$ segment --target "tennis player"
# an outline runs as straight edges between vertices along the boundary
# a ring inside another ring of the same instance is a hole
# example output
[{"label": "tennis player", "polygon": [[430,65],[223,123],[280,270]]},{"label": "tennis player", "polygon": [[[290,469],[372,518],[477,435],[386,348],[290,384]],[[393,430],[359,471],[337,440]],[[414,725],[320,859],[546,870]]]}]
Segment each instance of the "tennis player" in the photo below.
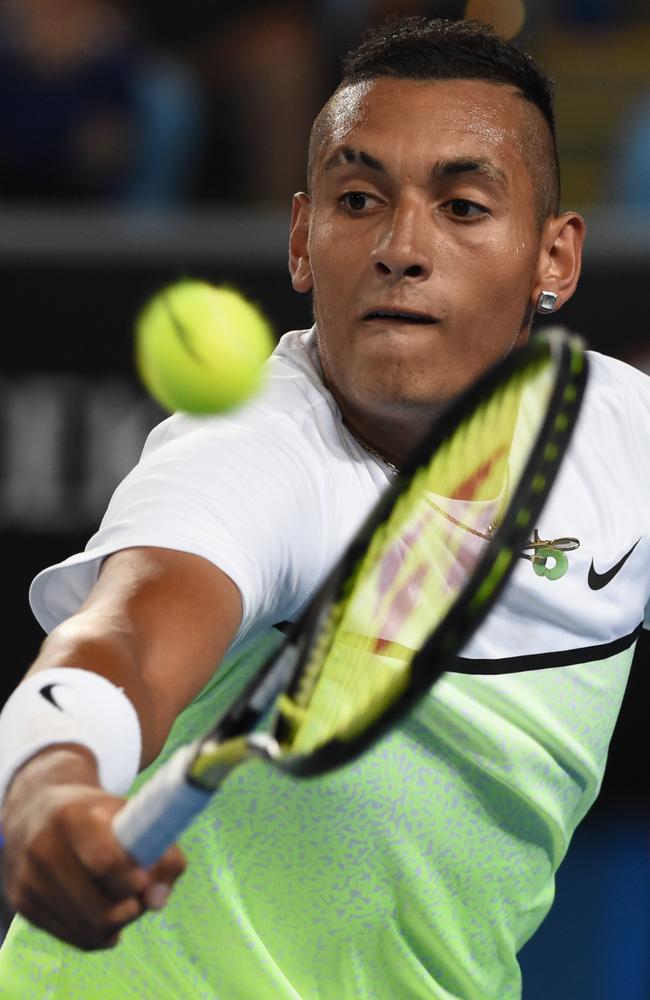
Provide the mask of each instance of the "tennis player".
[{"label": "tennis player", "polygon": [[227,419],[172,417],[153,430],[140,462],[116,491],[100,528],[85,551],[38,575],[30,595],[35,614],[49,634],[37,659],[1,714],[0,759],[9,898],[19,912],[0,956],[0,995],[4,998],[195,1000],[340,1000],[344,998],[502,1000],[522,995],[517,953],[551,908],[556,873],[576,826],[597,796],[634,649],[650,599],[650,391],[647,377],[615,360],[592,354],[592,379],[570,452],[535,532],[538,541],[573,536],[579,547],[536,564],[522,558],[499,604],[464,651],[463,670],[448,674],[410,719],[354,765],[304,784],[256,764],[240,769],[181,841],[151,871],[139,870],[111,834],[111,818],[140,770],[144,779],[180,743],[206,729],[279,638],[274,626],[295,617],[438,407],[528,336],[535,311],[558,310],[575,291],[585,224],[575,212],[561,212],[550,83],[530,58],[477,24],[408,19],[377,29],[348,58],[342,83],[316,119],[311,139],[308,192],[294,197],[289,266],[296,291],[313,294],[315,328],[284,335],[272,360],[267,390],[260,398]]}]

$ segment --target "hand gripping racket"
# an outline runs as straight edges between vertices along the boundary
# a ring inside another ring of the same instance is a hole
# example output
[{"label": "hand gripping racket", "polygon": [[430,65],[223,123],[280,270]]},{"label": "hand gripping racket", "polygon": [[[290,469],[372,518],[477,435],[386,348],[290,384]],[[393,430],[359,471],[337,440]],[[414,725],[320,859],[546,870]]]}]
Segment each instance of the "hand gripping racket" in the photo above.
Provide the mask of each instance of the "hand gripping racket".
[{"label": "hand gripping racket", "polygon": [[530,538],[567,448],[584,393],[588,366],[581,339],[558,330],[538,335],[485,374],[439,416],[350,543],[280,647],[207,735],[177,750],[113,819],[117,838],[137,862],[148,867],[173,843],[237,765],[255,756],[302,777],[319,774],[355,758],[391,728],[430,689],[491,609]]}]

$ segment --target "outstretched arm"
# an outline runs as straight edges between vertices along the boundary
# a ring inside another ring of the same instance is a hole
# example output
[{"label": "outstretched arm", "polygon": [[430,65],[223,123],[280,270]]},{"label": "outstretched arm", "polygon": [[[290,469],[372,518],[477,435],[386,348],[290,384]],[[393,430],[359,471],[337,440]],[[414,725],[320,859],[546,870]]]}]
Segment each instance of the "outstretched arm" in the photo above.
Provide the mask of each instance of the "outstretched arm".
[{"label": "outstretched arm", "polygon": [[[141,768],[156,758],[177,716],[208,681],[234,637],[241,618],[241,597],[235,584],[213,564],[198,556],[162,548],[136,548],[120,551],[107,559],[95,587],[80,610],[47,637],[28,676],[52,667],[74,667],[101,675],[125,693],[137,712],[142,738]],[[116,943],[121,929],[148,908],[159,908],[185,864],[178,848],[169,850],[155,867],[147,872],[137,867],[124,852],[111,832],[111,819],[123,802],[100,787],[96,759],[87,747],[71,742],[43,748],[16,772],[3,803],[2,820],[6,844],[5,875],[7,895],[14,908],[38,926],[82,949],[108,947]],[[116,747],[121,733],[115,732]]]}]

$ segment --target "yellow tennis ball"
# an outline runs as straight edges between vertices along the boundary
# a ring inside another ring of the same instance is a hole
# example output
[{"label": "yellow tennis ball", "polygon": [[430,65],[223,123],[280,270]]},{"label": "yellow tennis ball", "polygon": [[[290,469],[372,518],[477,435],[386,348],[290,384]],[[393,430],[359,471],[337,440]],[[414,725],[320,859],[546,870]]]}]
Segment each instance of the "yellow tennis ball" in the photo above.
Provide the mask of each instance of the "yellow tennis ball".
[{"label": "yellow tennis ball", "polygon": [[259,389],[262,381],[262,366],[274,347],[270,325],[259,310],[234,289],[214,286],[199,280],[184,280],[161,290],[145,306],[136,323],[136,364],[143,383],[152,396],[167,410],[181,410],[195,414],[221,413],[241,405]]}]

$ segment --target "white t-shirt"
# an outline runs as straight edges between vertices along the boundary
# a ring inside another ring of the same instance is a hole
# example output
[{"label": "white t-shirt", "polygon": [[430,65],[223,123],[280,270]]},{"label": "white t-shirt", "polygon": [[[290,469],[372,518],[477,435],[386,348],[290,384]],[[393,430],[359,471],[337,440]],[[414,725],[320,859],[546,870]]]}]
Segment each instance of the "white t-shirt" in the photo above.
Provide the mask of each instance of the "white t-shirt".
[{"label": "white t-shirt", "polygon": [[[132,546],[162,546],[198,554],[212,561],[233,579],[241,593],[244,612],[236,643],[280,621],[293,619],[388,483],[391,471],[362,447],[344,425],[334,399],[323,384],[313,330],[285,334],[274,353],[265,393],[241,410],[227,417],[195,418],[178,413],[157,426],[148,437],[140,462],[115,491],[98,532],[89,540],[86,550],[37,575],[29,595],[35,615],[47,632],[77,609],[95,582],[102,560],[113,551]],[[475,658],[518,656],[610,642],[633,631],[644,616],[644,602],[650,590],[650,447],[650,393],[648,377],[621,362],[590,352],[591,377],[574,440],[538,526],[541,537],[576,536],[581,548],[570,555],[571,572],[553,583],[535,576],[530,563],[521,562],[504,596],[463,654]],[[612,583],[594,592],[588,585],[591,560],[597,573],[607,572],[638,541],[638,545]]]},{"label": "white t-shirt", "polygon": [[[591,353],[591,379],[571,448],[537,527],[542,538],[573,536],[581,541],[561,579],[542,577],[522,558],[500,600],[451,670],[401,725],[356,762],[310,783],[255,765],[239,769],[181,840],[191,862],[166,911],[129,926],[119,949],[85,957],[18,921],[0,959],[0,992],[4,968],[47,995],[83,1000],[98,982],[113,981],[120,994],[227,1000],[273,996],[274,1000],[421,997],[443,1000],[518,1000],[522,991],[516,954],[544,917],[554,897],[554,876],[576,826],[597,796],[638,633],[650,596],[650,379],[619,362]],[[160,759],[217,718],[267,653],[266,626],[295,616],[388,481],[389,472],[351,437],[320,377],[312,332],[285,335],[273,358],[267,391],[229,419],[170,418],[151,434],[141,462],[118,489],[87,551],[39,575],[31,597],[37,617],[48,630],[78,607],[92,585],[103,557],[118,548],[140,545],[175,547],[213,559],[241,589],[244,611],[237,648],[204,691],[178,718]]]}]

